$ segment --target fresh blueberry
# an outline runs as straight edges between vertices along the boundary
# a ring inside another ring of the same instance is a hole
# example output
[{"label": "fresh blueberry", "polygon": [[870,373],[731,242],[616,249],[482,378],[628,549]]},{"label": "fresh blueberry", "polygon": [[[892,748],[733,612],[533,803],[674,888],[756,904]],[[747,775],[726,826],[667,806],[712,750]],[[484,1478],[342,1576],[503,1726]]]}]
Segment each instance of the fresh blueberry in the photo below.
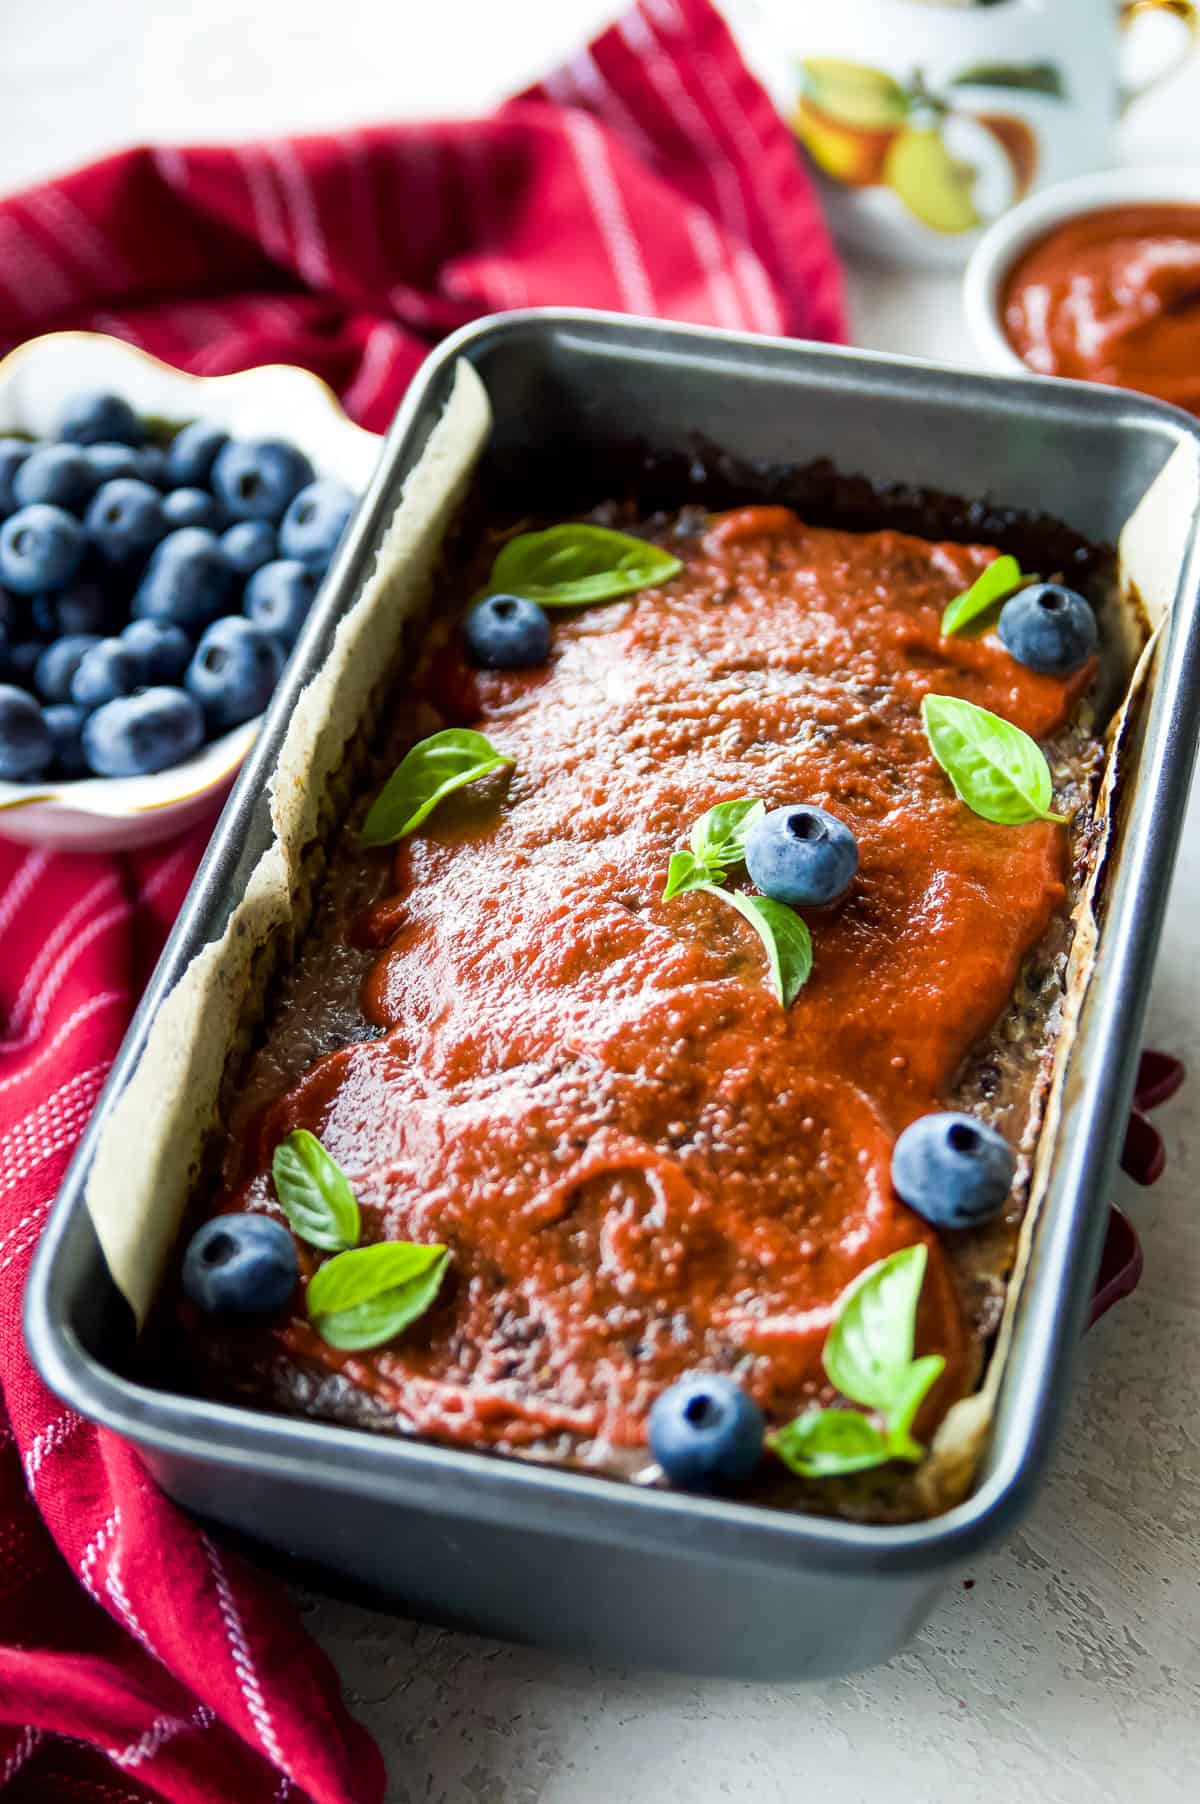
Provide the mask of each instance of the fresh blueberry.
[{"label": "fresh blueberry", "polygon": [[[0,663],[5,665],[14,647],[29,636],[31,631],[27,607],[0,589]],[[0,681],[9,679],[0,676]]]},{"label": "fresh blueberry", "polygon": [[793,906],[821,906],[835,901],[847,891],[857,871],[859,855],[856,838],[846,825],[824,809],[807,803],[776,808],[761,818],[751,830],[746,843],[745,863],[752,881],[766,897]]},{"label": "fresh blueberry", "polygon": [[516,595],[494,594],[477,603],[467,614],[463,623],[464,639],[471,662],[486,669],[516,669],[544,664],[549,654],[552,634],[549,621],[543,609],[534,601]]},{"label": "fresh blueberry", "polygon": [[46,703],[62,703],[69,700],[75,675],[86,654],[100,642],[94,635],[79,634],[60,637],[51,644],[41,649],[34,674],[34,680],[37,692]]},{"label": "fresh blueberry", "polygon": [[30,598],[28,615],[30,635],[49,642],[63,635],[87,634],[101,636],[112,630],[114,621],[127,616],[127,604],[117,584],[115,593],[107,584],[82,576],[61,593],[44,593]]},{"label": "fresh blueberry", "polygon": [[297,560],[323,572],[330,561],[356,505],[356,498],[344,485],[332,479],[322,478],[308,484],[296,494],[285,513],[279,529],[280,552],[284,558]]},{"label": "fresh blueberry", "polygon": [[673,1384],[656,1399],[648,1419],[648,1439],[651,1452],[670,1482],[684,1489],[706,1491],[748,1479],[761,1458],[765,1424],[760,1408],[730,1377],[696,1373]]},{"label": "fresh blueberry", "polygon": [[136,474],[138,478],[161,491],[171,486],[168,474],[166,452],[158,446],[148,445],[136,450]]},{"label": "fresh blueberry", "polygon": [[36,689],[36,668],[46,647],[41,640],[25,640],[11,645],[8,656],[8,666],[15,684],[31,692]]},{"label": "fresh blueberry", "polygon": [[98,487],[103,483],[118,477],[137,477],[139,473],[139,454],[136,448],[128,445],[111,443],[99,443],[85,448],[85,453],[92,465],[94,478],[93,487]]},{"label": "fresh blueberry", "polygon": [[173,486],[200,487],[208,485],[216,457],[228,441],[228,434],[220,428],[203,421],[197,421],[182,428],[172,440],[166,454],[168,479]]},{"label": "fresh blueberry", "polygon": [[43,708],[42,715],[54,745],[54,762],[64,774],[73,777],[86,775],[87,765],[82,746],[82,734],[85,718],[84,710],[68,703],[56,703]]},{"label": "fresh blueberry", "polygon": [[99,640],[85,652],[77,667],[71,683],[70,698],[75,705],[89,712],[129,693],[139,684],[140,676],[137,660],[120,638],[112,637]]},{"label": "fresh blueberry", "polygon": [[223,552],[232,569],[247,578],[260,568],[278,557],[277,535],[273,526],[267,521],[248,520],[236,522],[223,533],[220,541]]},{"label": "fresh blueberry", "polygon": [[112,563],[118,563],[150,550],[164,535],[168,526],[163,517],[162,498],[151,485],[137,478],[117,478],[104,484],[96,493],[86,512],[84,524],[90,540],[103,558]]},{"label": "fresh blueberry", "polygon": [[177,684],[182,678],[192,655],[191,641],[179,626],[152,619],[134,620],[124,628],[119,636],[135,665],[138,685]]},{"label": "fresh blueberry", "polygon": [[274,638],[258,624],[237,615],[220,619],[206,630],[185,675],[185,687],[202,708],[211,731],[222,732],[258,715],[266,707],[277,681],[285,657]]},{"label": "fresh blueberry", "polygon": [[919,1117],[900,1134],[892,1155],[892,1182],[897,1193],[913,1210],[936,1227],[966,1228],[997,1214],[1006,1203],[1015,1171],[1015,1158],[1007,1141],[994,1129],[964,1113],[949,1111]]},{"label": "fresh blueberry", "polygon": [[130,405],[121,397],[108,392],[90,391],[76,394],[66,405],[59,420],[57,437],[75,444],[88,445],[111,442],[140,446],[145,438],[142,426]]},{"label": "fresh blueberry", "polygon": [[312,467],[304,454],[286,441],[275,439],[232,440],[219,452],[212,470],[212,488],[234,519],[261,519],[278,522],[296,493],[313,479]]},{"label": "fresh blueberry", "polygon": [[261,567],[250,578],[246,586],[243,607],[247,617],[273,636],[285,650],[290,650],[299,634],[321,580],[320,575],[294,560],[277,560]]},{"label": "fresh blueberry", "polygon": [[134,618],[153,618],[179,625],[189,632],[197,632],[220,615],[235,580],[214,533],[204,528],[180,528],[170,533],[155,549],[133,597],[131,611]]},{"label": "fresh blueberry", "polygon": [[18,506],[13,486],[16,474],[28,458],[38,447],[36,441],[8,436],[0,439],[0,518],[4,517]]},{"label": "fresh blueberry", "polygon": [[51,603],[53,624],[48,636],[83,633],[100,635],[111,629],[117,610],[115,599],[98,582],[85,580],[78,582],[60,594],[51,598],[35,597],[34,607],[47,598]]},{"label": "fresh blueberry", "polygon": [[79,515],[97,486],[97,474],[87,452],[76,446],[65,444],[48,444],[35,450],[22,462],[13,479],[12,490],[18,507],[41,502],[52,504]]},{"label": "fresh blueberry", "polygon": [[1097,650],[1099,638],[1095,617],[1085,597],[1066,587],[1055,583],[1037,583],[1018,592],[1001,609],[997,630],[1002,642],[1015,660],[1041,674],[1066,675],[1081,667]]},{"label": "fresh blueberry", "polygon": [[24,689],[6,684],[0,686],[0,780],[19,782],[37,779],[50,764],[54,754],[54,744],[37,703]]},{"label": "fresh blueberry", "polygon": [[170,529],[187,526],[206,527],[216,529],[223,523],[223,513],[215,498],[205,490],[192,487],[179,487],[162,496],[161,508]]},{"label": "fresh blueberry", "polygon": [[85,539],[81,525],[66,511],[50,504],[38,503],[20,509],[0,526],[0,581],[17,593],[29,595],[65,587],[76,574],[85,551]]},{"label": "fresh blueberry", "polygon": [[29,599],[27,616],[29,628],[33,635],[46,642],[59,636],[57,605],[57,597],[51,593],[33,596]]},{"label": "fresh blueberry", "polygon": [[205,738],[204,718],[197,704],[179,687],[155,686],[104,704],[86,719],[83,734],[84,751],[89,769],[100,776],[133,776],[153,773],[183,761],[199,748]]},{"label": "fresh blueberry", "polygon": [[275,1219],[255,1212],[213,1217],[194,1234],[186,1250],[182,1267],[182,1282],[185,1293],[200,1309],[210,1312],[246,1314],[282,1309],[294,1292],[300,1273],[295,1243],[289,1230]]}]

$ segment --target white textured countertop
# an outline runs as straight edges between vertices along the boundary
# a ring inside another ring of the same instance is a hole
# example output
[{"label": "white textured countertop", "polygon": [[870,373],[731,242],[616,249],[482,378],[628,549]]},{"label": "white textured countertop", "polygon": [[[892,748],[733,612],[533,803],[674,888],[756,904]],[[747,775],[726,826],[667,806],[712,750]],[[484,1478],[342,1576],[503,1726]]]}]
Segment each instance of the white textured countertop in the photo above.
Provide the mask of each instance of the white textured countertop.
[{"label": "white textured countertop", "polygon": [[[338,1664],[354,1707],[382,1743],[391,1773],[390,1804],[801,1804],[1025,1804],[1195,1804],[1200,1786],[1200,810],[1194,799],[1152,997],[1147,1038],[1190,1061],[1196,1081],[1156,1118],[1168,1142],[1170,1169],[1153,1192],[1118,1187],[1145,1240],[1143,1287],[1088,1336],[1071,1417],[1053,1474],[1026,1525],[946,1600],[906,1654],[876,1672],[816,1685],[746,1685],[629,1674],[417,1626],[324,1600],[301,1598],[310,1626]],[[212,138],[479,107],[535,73],[617,8],[610,0],[341,0],[334,10],[275,0],[46,0],[35,6],[0,5],[0,188],[11,187],[123,142],[149,137]],[[858,342],[969,363],[954,279],[856,269],[851,279]],[[1200,58],[1188,72],[1129,118],[1123,151],[1137,161],[1200,156]]]}]

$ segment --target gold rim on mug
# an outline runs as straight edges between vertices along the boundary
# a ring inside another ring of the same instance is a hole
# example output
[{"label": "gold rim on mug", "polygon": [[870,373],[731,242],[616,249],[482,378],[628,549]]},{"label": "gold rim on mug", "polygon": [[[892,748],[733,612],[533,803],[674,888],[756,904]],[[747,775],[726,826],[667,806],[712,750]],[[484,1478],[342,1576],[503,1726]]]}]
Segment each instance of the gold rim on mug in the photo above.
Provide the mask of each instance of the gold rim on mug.
[{"label": "gold rim on mug", "polygon": [[1194,36],[1200,36],[1200,8],[1191,0],[1124,0],[1121,9],[1121,19],[1123,24],[1142,14],[1164,12],[1180,20]]}]

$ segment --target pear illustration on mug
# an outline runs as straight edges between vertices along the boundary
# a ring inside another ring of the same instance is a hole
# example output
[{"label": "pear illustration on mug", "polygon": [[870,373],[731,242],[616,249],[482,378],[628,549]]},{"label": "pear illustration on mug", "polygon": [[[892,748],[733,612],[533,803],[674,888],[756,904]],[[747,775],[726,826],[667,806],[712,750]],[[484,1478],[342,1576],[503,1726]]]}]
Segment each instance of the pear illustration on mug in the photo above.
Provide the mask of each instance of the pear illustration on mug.
[{"label": "pear illustration on mug", "polygon": [[912,216],[937,234],[952,235],[967,232],[996,216],[1029,190],[1038,166],[1038,141],[1027,119],[1002,110],[1004,91],[1018,90],[1050,100],[1063,98],[1062,79],[1054,65],[981,65],[961,71],[940,94],[929,91],[919,70],[906,83],[870,66],[827,58],[812,58],[799,65],[800,91],[792,126],[813,160],[826,176],[846,186],[890,189]]}]

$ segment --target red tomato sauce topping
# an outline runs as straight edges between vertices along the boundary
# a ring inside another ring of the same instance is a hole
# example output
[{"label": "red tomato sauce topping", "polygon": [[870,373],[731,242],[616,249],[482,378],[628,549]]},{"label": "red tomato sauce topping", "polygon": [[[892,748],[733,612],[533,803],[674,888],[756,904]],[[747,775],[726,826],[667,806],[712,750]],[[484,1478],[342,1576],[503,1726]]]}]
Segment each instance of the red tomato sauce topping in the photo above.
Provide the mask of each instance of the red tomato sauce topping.
[{"label": "red tomato sauce topping", "polygon": [[1078,378],[1140,390],[1200,414],[1200,206],[1160,204],[1115,207],[1084,214],[1052,230],[1022,257],[1008,279],[1002,307],[1006,333],[1017,352],[1038,373]]},{"label": "red tomato sauce topping", "polygon": [[[943,1106],[964,1056],[1007,1006],[1020,964],[1064,902],[1068,835],[1059,827],[990,825],[960,803],[932,757],[918,714],[926,692],[960,694],[1045,739],[1066,721],[1091,672],[1063,681],[1019,667],[994,637],[942,639],[940,613],[995,555],[984,548],[811,528],[783,508],[746,508],[718,518],[701,537],[662,537],[686,564],[670,584],[602,607],[555,613],[550,665],[520,674],[473,671],[451,647],[421,685],[446,722],[475,725],[516,760],[515,770],[459,793],[395,850],[392,887],[373,924],[386,943],[363,987],[363,1010],[380,1037],[331,1054],[262,1114],[231,1160],[238,1178],[217,1206],[271,1207],[270,1152],[291,1128],[310,1128],[346,1170],[363,1205],[364,1238],[448,1242],[453,1266],[435,1307],[397,1340],[370,1354],[335,1353],[300,1313],[272,1334],[272,1350],[339,1369],[418,1432],[506,1449],[540,1446],[593,1459],[644,1442],[646,1412],[661,1388],[696,1367],[735,1374],[778,1424],[831,1394],[820,1359],[838,1293],[870,1262],[921,1240],[929,1247],[917,1345],[948,1360],[918,1425],[925,1433],[968,1384],[966,1332],[939,1237],[893,1195],[888,1170],[895,1134],[915,1116]],[[843,904],[807,915],[815,947],[812,978],[786,1013],[769,987],[760,941],[734,909],[702,893],[660,901],[669,855],[710,805],[742,796],[827,806],[858,835],[861,871]]]}]

